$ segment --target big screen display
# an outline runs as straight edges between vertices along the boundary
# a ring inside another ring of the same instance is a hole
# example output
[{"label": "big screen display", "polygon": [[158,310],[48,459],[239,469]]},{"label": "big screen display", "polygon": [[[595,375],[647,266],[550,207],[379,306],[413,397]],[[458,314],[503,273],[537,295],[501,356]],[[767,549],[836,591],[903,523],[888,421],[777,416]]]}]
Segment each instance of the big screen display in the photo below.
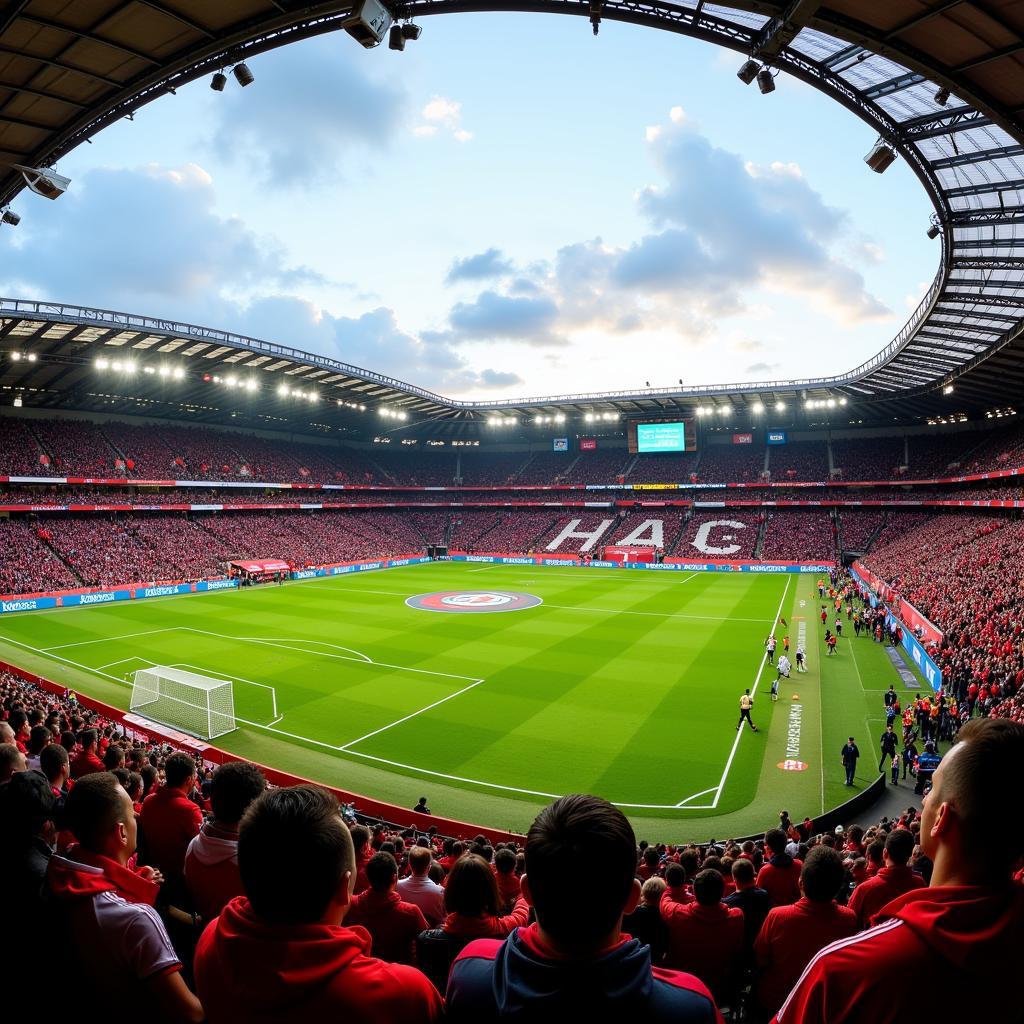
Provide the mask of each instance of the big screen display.
[{"label": "big screen display", "polygon": [[682,421],[676,422],[650,423],[637,423],[637,452],[642,453],[675,452],[686,452],[686,424]]}]

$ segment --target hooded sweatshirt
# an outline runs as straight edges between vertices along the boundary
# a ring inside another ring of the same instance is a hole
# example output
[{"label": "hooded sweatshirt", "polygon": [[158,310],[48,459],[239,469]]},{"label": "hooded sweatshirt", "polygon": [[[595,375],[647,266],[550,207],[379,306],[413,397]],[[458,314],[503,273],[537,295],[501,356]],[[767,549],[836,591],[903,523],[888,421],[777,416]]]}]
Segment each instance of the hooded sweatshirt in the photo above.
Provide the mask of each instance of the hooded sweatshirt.
[{"label": "hooded sweatshirt", "polygon": [[215,918],[229,901],[243,892],[237,859],[238,831],[219,826],[213,821],[207,821],[190,843],[185,856],[184,871],[187,888],[192,897],[196,910],[206,922]]},{"label": "hooded sweatshirt", "polygon": [[758,873],[756,883],[758,887],[767,890],[773,907],[794,903],[801,897],[799,882],[803,862],[784,853],[773,855],[762,867]]},{"label": "hooded sweatshirt", "polygon": [[195,956],[195,984],[209,1022],[293,1022],[303,1024],[318,1020],[343,1020],[348,1024],[380,1024],[384,1021],[425,1024],[439,1019],[443,1008],[438,993],[422,973],[409,966],[388,963],[370,956],[371,940],[365,929],[323,924],[271,925],[256,916],[245,896],[231,900],[217,919],[209,924],[199,940]]},{"label": "hooded sweatshirt", "polygon": [[853,937],[832,943],[813,958],[773,1021],[777,1024],[903,1024],[908,1005],[892,993],[904,990],[908,977],[926,982],[914,986],[913,1005],[915,1019],[942,1021],[969,1020],[1009,1021],[1019,1019],[1019,961],[1024,942],[1024,889],[1008,884],[1004,887],[960,886],[931,887],[909,891],[884,907],[874,918],[878,925]]},{"label": "hooded sweatshirt", "polygon": [[139,999],[141,1008],[148,1005],[143,983],[153,975],[180,970],[182,965],[174,951],[160,917],[153,907],[159,889],[157,885],[107,857],[84,850],[79,846],[72,850],[74,859],[54,855],[49,862],[48,882],[82,977],[101,994],[118,1000]]},{"label": "hooded sweatshirt", "polygon": [[643,1020],[649,1024],[721,1024],[722,1019],[707,988],[697,979],[681,972],[651,967],[650,948],[625,935],[618,943],[587,960],[566,959],[544,945],[536,924],[514,931],[504,942],[486,938],[469,943],[458,955],[449,978],[446,1000],[447,1020],[480,1024],[497,1020],[562,1023],[594,1014],[603,1019]]}]

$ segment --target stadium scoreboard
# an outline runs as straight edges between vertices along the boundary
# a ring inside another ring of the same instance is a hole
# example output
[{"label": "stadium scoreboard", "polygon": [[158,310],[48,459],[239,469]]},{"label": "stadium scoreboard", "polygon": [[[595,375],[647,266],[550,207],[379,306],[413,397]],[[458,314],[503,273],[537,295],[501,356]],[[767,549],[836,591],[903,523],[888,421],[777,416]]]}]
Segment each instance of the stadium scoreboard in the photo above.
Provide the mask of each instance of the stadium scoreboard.
[{"label": "stadium scoreboard", "polygon": [[628,449],[631,454],[660,453],[678,453],[697,450],[697,439],[694,419],[688,417],[677,417],[672,419],[640,420],[628,422]]}]

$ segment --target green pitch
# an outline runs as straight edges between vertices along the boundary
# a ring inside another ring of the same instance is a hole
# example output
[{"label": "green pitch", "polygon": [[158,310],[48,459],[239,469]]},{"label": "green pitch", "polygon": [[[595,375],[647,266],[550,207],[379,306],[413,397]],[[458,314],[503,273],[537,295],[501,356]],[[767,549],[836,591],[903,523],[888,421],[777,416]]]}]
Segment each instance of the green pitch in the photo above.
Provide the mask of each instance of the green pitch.
[{"label": "green pitch", "polygon": [[[217,743],[250,758],[330,784],[409,807],[426,794],[435,814],[520,830],[552,796],[579,791],[598,793],[623,806],[651,838],[702,838],[750,833],[771,824],[783,806],[795,816],[819,813],[852,795],[844,786],[838,751],[851,731],[863,750],[860,785],[874,779],[882,693],[891,681],[904,690],[881,645],[844,636],[835,658],[824,658],[814,578],[785,575],[645,572],[547,567],[437,563],[239,591],[8,616],[0,622],[0,656],[126,709],[133,670],[159,664],[232,680],[239,729]],[[411,608],[405,599],[434,592],[492,590],[528,594],[543,601],[533,608],[496,613],[445,613]],[[805,630],[810,671],[782,681],[778,703],[768,700],[775,669],[764,665],[764,639],[774,626],[778,638]],[[753,718],[760,732],[736,731],[739,698],[746,687],[756,688]],[[786,761],[807,765],[804,770],[785,770]]]}]

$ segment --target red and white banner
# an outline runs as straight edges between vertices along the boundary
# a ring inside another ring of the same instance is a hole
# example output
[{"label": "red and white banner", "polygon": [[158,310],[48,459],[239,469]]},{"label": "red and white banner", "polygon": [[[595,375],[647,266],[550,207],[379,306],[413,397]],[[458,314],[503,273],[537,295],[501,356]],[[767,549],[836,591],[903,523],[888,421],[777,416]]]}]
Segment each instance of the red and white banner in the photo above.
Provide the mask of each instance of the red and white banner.
[{"label": "red and white banner", "polygon": [[288,562],[280,560],[263,560],[261,561],[232,561],[231,565],[242,569],[247,572],[252,573],[281,572],[290,570],[291,566]]},{"label": "red and white banner", "polygon": [[579,442],[579,449],[582,451],[592,451],[597,449],[597,443],[596,439],[588,438],[590,439],[581,439]]},{"label": "red and white banner", "polygon": [[753,443],[753,434],[748,432],[749,433],[734,433],[732,436],[732,443],[735,445],[748,445]]}]

